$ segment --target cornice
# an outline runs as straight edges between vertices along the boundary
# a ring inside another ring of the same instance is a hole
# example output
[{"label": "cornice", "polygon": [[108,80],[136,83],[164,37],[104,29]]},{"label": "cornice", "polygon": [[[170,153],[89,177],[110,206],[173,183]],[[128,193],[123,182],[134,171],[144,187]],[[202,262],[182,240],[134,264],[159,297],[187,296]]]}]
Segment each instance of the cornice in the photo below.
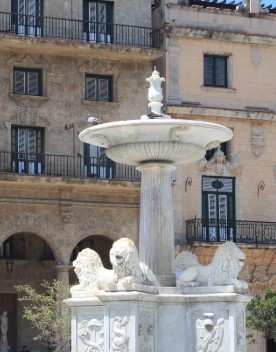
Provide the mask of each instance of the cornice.
[{"label": "cornice", "polygon": [[239,119],[252,120],[267,121],[272,122],[276,121],[276,112],[272,111],[261,111],[253,110],[253,111],[245,109],[244,110],[219,108],[200,106],[193,106],[171,105],[165,105],[162,110],[167,114],[174,115],[174,117],[180,118],[184,116],[188,116],[196,118],[197,117],[207,117],[224,118]]}]

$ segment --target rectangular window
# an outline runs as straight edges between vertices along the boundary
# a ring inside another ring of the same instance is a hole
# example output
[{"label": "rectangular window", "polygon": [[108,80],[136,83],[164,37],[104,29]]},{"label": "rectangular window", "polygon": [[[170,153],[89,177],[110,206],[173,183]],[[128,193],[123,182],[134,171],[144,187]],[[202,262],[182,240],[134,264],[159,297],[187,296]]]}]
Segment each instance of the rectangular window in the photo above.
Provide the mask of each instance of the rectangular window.
[{"label": "rectangular window", "polygon": [[112,42],[113,30],[113,2],[109,1],[89,0],[84,0],[83,9],[84,29],[84,38],[89,41],[92,42],[106,43],[109,44]]},{"label": "rectangular window", "polygon": [[204,55],[204,86],[223,87],[228,87],[227,70],[227,59],[229,59],[225,56],[216,56]]},{"label": "rectangular window", "polygon": [[42,71],[38,69],[22,68],[14,68],[14,82],[13,93],[16,94],[24,95],[41,96],[42,94]]},{"label": "rectangular window", "polygon": [[43,140],[44,130],[41,128],[34,128],[28,127],[12,126],[11,133],[11,138],[12,162],[12,166],[13,172],[19,173],[38,174],[43,173]]},{"label": "rectangular window", "polygon": [[93,75],[88,74],[86,75],[85,84],[85,100],[96,101],[111,102],[112,100],[112,78],[111,76],[107,76]]}]

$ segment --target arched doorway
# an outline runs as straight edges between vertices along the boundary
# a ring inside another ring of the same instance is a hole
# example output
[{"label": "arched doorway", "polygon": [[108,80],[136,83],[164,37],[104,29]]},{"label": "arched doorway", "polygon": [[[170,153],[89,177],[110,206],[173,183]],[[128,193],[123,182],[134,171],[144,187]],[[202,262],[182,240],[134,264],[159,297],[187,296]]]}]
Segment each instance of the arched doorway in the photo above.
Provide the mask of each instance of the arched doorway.
[{"label": "arched doorway", "polygon": [[[28,284],[37,289],[41,289],[40,283],[44,280],[51,281],[57,277],[56,264],[54,254],[49,244],[43,239],[34,233],[26,232],[19,232],[12,235],[3,242],[0,246],[0,314],[5,310],[8,312],[8,343],[10,347],[9,352],[16,352],[21,350],[23,345],[26,345],[30,351],[46,351],[41,342],[33,340],[34,334],[34,329],[32,329],[30,323],[22,318],[23,312],[23,307],[22,303],[18,302],[18,293],[15,287],[17,285],[24,285]],[[8,271],[8,261],[11,264]]]},{"label": "arched doorway", "polygon": [[[88,248],[92,249],[98,253],[101,259],[103,264],[106,269],[112,269],[112,266],[109,259],[109,253],[112,246],[113,242],[112,240],[106,237],[98,235],[95,235],[87,237],[79,242],[74,249],[71,255],[71,261],[73,262],[76,258],[79,252],[86,248]],[[77,280],[77,278],[74,272],[72,272],[70,276],[70,284],[76,284]]]}]

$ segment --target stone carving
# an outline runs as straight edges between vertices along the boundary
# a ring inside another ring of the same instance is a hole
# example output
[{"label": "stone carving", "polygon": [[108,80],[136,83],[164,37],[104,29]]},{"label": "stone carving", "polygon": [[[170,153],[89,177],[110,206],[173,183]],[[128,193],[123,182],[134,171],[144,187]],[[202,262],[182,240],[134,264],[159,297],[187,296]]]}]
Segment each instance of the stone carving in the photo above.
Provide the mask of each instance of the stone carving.
[{"label": "stone carving", "polygon": [[164,80],[165,82],[165,78],[161,77],[161,79],[159,73],[155,68],[153,72],[152,73],[151,77],[147,78],[146,77],[146,81],[150,83],[150,87],[148,89],[148,101],[151,102],[162,102],[163,98],[162,90],[161,85]]},{"label": "stone carving", "polygon": [[122,283],[135,283],[142,284],[148,281],[152,282],[157,284],[157,280],[155,276],[147,266],[146,264],[139,262],[138,252],[134,244],[130,239],[126,238],[122,238],[121,240],[115,241],[110,251],[110,259],[113,269],[115,276],[115,282]]},{"label": "stone carving", "polygon": [[261,126],[257,124],[253,124],[252,126],[251,135],[251,145],[253,153],[256,157],[258,157],[263,153],[264,145],[265,145],[264,140],[263,130]]},{"label": "stone carving", "polygon": [[129,350],[129,338],[127,332],[127,326],[130,319],[128,316],[116,316],[113,321],[112,329],[113,337],[111,345],[111,351],[116,352],[128,352]]},{"label": "stone carving", "polygon": [[89,248],[85,249],[79,253],[77,258],[73,263],[76,274],[79,280],[79,284],[71,288],[72,291],[89,289],[87,290],[103,289],[105,284],[113,284],[120,283],[124,284],[128,283],[147,284],[147,283],[159,285],[155,276],[147,266],[139,261],[138,253],[133,241],[127,238],[121,238],[113,243],[113,245],[110,251],[110,259],[113,269],[112,271],[104,268],[98,253]]},{"label": "stone carving", "polygon": [[197,339],[196,352],[217,352],[219,351],[223,341],[224,331],[224,318],[219,318],[215,325],[214,319],[215,313],[204,313],[203,315],[206,319],[197,319],[196,321]]},{"label": "stone carving", "polygon": [[207,144],[205,147],[206,150],[217,148],[220,144],[220,141],[216,140],[214,141],[213,141]]},{"label": "stone carving", "polygon": [[239,162],[236,160],[230,162],[230,161],[226,160],[226,158],[225,154],[221,151],[220,146],[219,146],[217,150],[214,154],[212,158],[208,161],[204,158],[199,161],[198,167],[199,171],[204,172],[208,170],[214,172],[212,173],[218,176],[230,174],[233,175],[239,175],[241,172],[241,168]]},{"label": "stone carving", "polygon": [[6,310],[4,310],[1,315],[0,317],[0,321],[1,325],[0,324],[1,332],[1,337],[0,341],[1,345],[8,346],[7,334],[8,328],[8,314]]},{"label": "stone carving", "polygon": [[88,346],[85,351],[86,352],[103,352],[104,350],[104,320],[92,319],[89,321],[85,320],[83,322],[82,321],[78,330],[78,335],[81,339],[84,344]]},{"label": "stone carving", "polygon": [[149,352],[154,351],[154,338],[153,340],[154,332],[154,327],[152,319],[148,314],[145,314],[140,317],[139,321],[138,332],[138,336],[140,343],[140,351],[143,352]]},{"label": "stone carving", "polygon": [[181,252],[176,258],[175,263],[176,277],[177,287],[187,286],[188,284],[193,285],[211,286],[230,285],[234,285],[241,289],[246,289],[249,285],[245,282],[237,279],[239,273],[245,261],[245,254],[239,249],[235,243],[228,241],[218,247],[211,264],[204,266],[199,263],[195,255],[190,252],[186,251]]},{"label": "stone carving", "polygon": [[73,263],[74,269],[77,276],[79,280],[79,285],[74,286],[70,289],[73,291],[77,290],[94,289],[98,289],[98,282],[97,273],[99,269],[103,267],[102,262],[98,254],[94,251],[88,248],[86,248],[79,253],[76,260]]},{"label": "stone carving", "polygon": [[179,126],[171,128],[170,133],[171,140],[176,141],[183,141],[185,136],[190,128],[190,126]]},{"label": "stone carving", "polygon": [[246,335],[245,320],[245,316],[244,311],[242,311],[237,315],[236,326],[237,332],[236,339],[237,351],[240,352],[245,352],[246,350]]}]

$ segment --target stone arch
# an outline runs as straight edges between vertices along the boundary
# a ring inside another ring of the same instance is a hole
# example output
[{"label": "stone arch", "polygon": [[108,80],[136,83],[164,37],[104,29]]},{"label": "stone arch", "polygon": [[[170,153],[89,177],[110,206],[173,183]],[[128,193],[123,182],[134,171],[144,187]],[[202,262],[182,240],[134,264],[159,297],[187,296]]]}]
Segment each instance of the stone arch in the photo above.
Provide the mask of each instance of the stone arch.
[{"label": "stone arch", "polygon": [[123,236],[118,235],[118,233],[115,233],[111,231],[101,230],[97,229],[96,231],[86,231],[79,234],[75,236],[74,241],[71,242],[71,245],[69,249],[69,253],[66,254],[66,256],[68,256],[70,258],[72,252],[79,242],[83,240],[88,237],[93,236],[101,236],[106,238],[112,241],[113,242],[121,238]]},{"label": "stone arch", "polygon": [[24,227],[18,227],[12,228],[6,231],[2,234],[2,238],[0,238],[0,244],[1,244],[13,235],[20,234],[25,233],[23,234],[28,234],[39,237],[40,238],[46,242],[51,249],[54,255],[55,260],[60,263],[60,258],[62,258],[61,250],[55,242],[50,240],[49,235],[49,234],[36,228],[26,227],[22,226]]}]

